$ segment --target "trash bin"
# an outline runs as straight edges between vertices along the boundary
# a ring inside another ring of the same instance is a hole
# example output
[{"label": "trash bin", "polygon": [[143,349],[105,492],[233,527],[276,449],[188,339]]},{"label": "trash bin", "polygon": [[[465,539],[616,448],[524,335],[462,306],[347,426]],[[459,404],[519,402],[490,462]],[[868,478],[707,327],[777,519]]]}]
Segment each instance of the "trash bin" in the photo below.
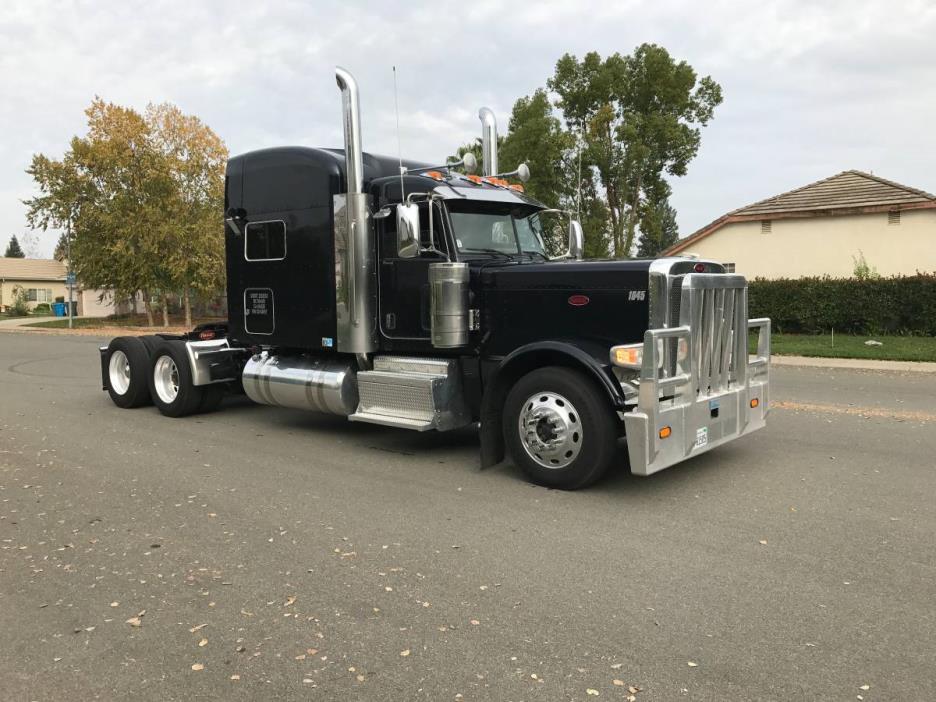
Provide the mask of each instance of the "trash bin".
[{"label": "trash bin", "polygon": [[62,302],[57,302],[52,304],[53,314],[57,317],[62,317],[66,316],[66,312],[67,308],[66,303]]}]

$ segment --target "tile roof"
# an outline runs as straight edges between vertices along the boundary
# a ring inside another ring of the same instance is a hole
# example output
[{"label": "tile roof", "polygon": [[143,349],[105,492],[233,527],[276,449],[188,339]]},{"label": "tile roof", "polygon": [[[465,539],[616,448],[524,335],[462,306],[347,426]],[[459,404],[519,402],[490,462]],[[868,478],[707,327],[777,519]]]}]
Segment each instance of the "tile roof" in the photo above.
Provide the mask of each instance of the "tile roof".
[{"label": "tile roof", "polygon": [[683,250],[690,244],[716,231],[726,224],[737,221],[768,220],[793,216],[802,217],[887,211],[892,210],[927,208],[936,208],[936,196],[927,192],[913,188],[859,170],[849,170],[790,191],[765,199],[727,213],[689,236],[680,240],[663,254],[670,255]]},{"label": "tile roof", "polygon": [[767,215],[784,212],[795,212],[889,205],[899,205],[936,200],[934,195],[856,170],[850,170],[735,210],[732,214],[741,215]]},{"label": "tile roof", "polygon": [[0,257],[0,279],[15,280],[26,280],[65,281],[67,269],[64,263],[54,260]]}]

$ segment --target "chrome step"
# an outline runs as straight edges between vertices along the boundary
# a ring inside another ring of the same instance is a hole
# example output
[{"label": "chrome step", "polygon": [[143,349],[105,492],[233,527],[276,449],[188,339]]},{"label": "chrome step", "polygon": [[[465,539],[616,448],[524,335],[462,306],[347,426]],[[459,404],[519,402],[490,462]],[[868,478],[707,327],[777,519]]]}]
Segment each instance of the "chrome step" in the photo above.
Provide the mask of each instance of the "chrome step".
[{"label": "chrome step", "polygon": [[352,420],[423,431],[431,429],[446,430],[469,424],[470,418],[461,391],[460,375],[456,360],[414,357],[384,356],[374,358],[373,370],[357,372],[359,398],[358,410],[348,418]]}]

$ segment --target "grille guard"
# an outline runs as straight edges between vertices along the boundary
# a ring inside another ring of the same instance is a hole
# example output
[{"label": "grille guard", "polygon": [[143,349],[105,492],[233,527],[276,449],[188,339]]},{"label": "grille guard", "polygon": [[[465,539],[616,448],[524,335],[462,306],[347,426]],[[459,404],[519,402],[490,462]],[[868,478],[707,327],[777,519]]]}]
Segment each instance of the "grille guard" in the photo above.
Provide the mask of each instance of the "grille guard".
[{"label": "grille guard", "polygon": [[[680,292],[680,326],[647,330],[645,334],[637,406],[635,411],[623,415],[632,473],[646,476],[763,427],[769,408],[770,319],[747,319],[747,286],[743,276],[719,274],[691,274],[684,277]],[[757,352],[753,357],[748,354],[748,334],[753,328],[758,332]],[[666,438],[660,438],[660,430],[666,427],[670,430]]]}]

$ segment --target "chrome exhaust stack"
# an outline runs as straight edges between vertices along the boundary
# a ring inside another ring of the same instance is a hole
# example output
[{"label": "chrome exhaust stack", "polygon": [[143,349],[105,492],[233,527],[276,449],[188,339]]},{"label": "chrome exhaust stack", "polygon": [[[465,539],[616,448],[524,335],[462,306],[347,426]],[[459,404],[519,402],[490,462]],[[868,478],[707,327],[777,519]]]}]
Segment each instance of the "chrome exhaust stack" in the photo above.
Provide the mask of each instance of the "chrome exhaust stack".
[{"label": "chrome exhaust stack", "polygon": [[371,209],[371,198],[363,192],[363,157],[360,122],[359,93],[355,79],[347,70],[336,66],[336,80],[342,94],[342,107],[347,193],[333,196],[336,285],[336,350],[343,353],[367,354],[377,350],[376,325],[376,287],[375,242]]},{"label": "chrome exhaust stack", "polygon": [[482,125],[482,174],[485,176],[493,176],[498,173],[497,144],[497,132],[496,119],[492,109],[483,106],[478,112]]}]

